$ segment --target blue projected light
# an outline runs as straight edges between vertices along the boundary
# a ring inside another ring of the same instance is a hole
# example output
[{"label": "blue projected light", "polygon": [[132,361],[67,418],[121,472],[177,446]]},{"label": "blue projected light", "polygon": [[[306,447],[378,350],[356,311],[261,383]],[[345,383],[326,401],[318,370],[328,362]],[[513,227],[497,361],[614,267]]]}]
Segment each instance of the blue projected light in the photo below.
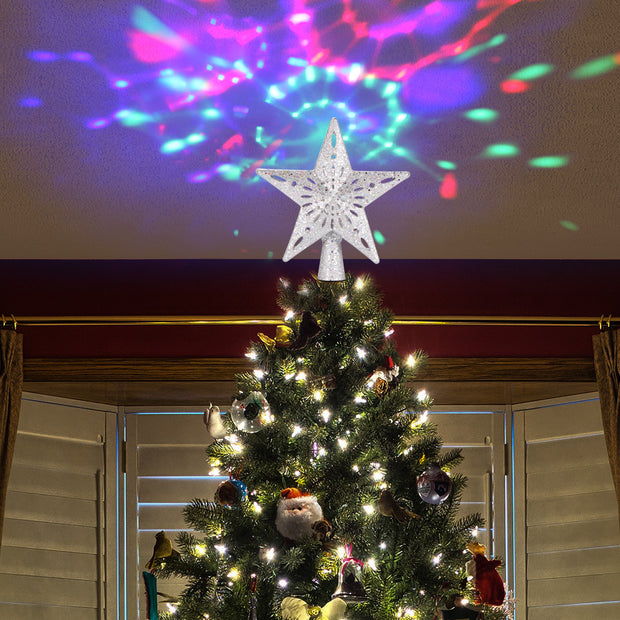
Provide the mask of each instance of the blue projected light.
[{"label": "blue projected light", "polygon": [[[308,166],[308,148],[319,143],[332,116],[339,120],[351,160],[395,169],[414,168],[444,197],[456,198],[464,165],[498,156],[489,146],[498,143],[485,134],[494,120],[499,135],[504,112],[491,104],[491,97],[518,96],[529,89],[534,69],[537,86],[558,73],[545,57],[516,67],[506,51],[515,45],[515,34],[498,29],[510,21],[510,13],[526,0],[429,0],[417,3],[351,0],[271,2],[260,7],[221,0],[154,1],[144,5],[137,3],[111,20],[108,13],[90,15],[54,44],[52,34],[23,54],[29,63],[37,65],[36,85],[50,72],[46,93],[15,98],[22,108],[44,108],[40,112],[72,119],[80,126],[117,142],[117,153],[129,147],[128,132],[141,132],[152,153],[191,185],[218,181],[247,184],[257,182],[256,169],[263,166]],[[468,119],[468,137],[452,149],[455,119]],[[446,172],[452,171],[450,191],[446,189]],[[518,138],[514,134],[500,138],[510,144]],[[52,24],[55,8],[45,9]],[[536,154],[523,153],[527,162],[544,150]]]}]

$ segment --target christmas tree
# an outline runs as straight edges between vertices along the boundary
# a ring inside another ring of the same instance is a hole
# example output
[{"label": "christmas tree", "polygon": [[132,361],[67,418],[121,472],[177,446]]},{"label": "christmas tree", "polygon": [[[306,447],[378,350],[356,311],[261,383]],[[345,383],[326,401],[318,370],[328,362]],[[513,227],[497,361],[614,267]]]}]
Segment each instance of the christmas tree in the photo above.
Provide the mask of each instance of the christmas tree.
[{"label": "christmas tree", "polygon": [[[157,576],[185,576],[189,584],[170,618],[224,620],[254,618],[261,620],[316,617],[379,620],[407,617],[432,620],[442,608],[474,615],[452,615],[447,611],[445,617],[477,617],[473,611],[462,607],[463,599],[475,601],[474,580],[468,578],[466,564],[473,556],[466,550],[476,528],[484,525],[478,514],[458,519],[456,515],[466,479],[455,470],[462,458],[458,449],[443,449],[435,428],[427,419],[430,396],[413,388],[415,374],[425,360],[419,351],[401,358],[393,344],[392,314],[382,306],[380,293],[370,278],[347,275],[343,282],[326,282],[313,278],[296,286],[280,281],[279,301],[284,317],[273,334],[260,334],[247,353],[256,369],[238,376],[238,392],[228,414],[221,417],[226,428],[213,431],[222,436],[205,449],[213,472],[230,476],[218,486],[215,501],[195,499],[185,508],[186,522],[195,533],[182,533],[177,541],[180,553],[157,563]],[[485,618],[505,618],[501,606],[485,610]],[[220,415],[213,410],[211,428],[220,423]]]}]

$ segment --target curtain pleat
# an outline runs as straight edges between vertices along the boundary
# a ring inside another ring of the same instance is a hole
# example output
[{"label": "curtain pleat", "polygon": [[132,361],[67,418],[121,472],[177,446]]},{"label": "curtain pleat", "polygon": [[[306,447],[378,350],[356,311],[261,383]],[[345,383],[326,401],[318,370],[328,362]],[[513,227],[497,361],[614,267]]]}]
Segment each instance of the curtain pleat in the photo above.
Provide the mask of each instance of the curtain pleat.
[{"label": "curtain pleat", "polygon": [[602,417],[605,438],[613,480],[615,487],[619,513],[620,518],[620,362],[620,332],[616,330],[609,330],[593,336],[594,360]]},{"label": "curtain pleat", "polygon": [[23,381],[23,366],[22,335],[10,330],[0,329],[0,550],[1,548],[6,496],[18,425]]}]

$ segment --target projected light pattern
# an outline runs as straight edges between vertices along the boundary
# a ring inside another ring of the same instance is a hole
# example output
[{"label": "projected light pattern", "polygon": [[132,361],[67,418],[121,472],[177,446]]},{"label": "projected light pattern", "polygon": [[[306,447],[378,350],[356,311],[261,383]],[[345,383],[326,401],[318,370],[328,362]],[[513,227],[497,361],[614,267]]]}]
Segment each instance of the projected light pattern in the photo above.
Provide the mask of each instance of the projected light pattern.
[{"label": "projected light pattern", "polygon": [[[262,166],[308,167],[308,146],[319,144],[331,117],[339,119],[352,162],[372,161],[374,166],[410,167],[433,178],[439,195],[448,200],[458,197],[458,164],[452,154],[434,152],[431,158],[419,147],[424,130],[461,117],[483,130],[500,119],[499,111],[484,106],[488,94],[519,95],[554,73],[554,66],[544,61],[513,70],[501,71],[501,51],[510,35],[495,30],[499,16],[526,0],[433,0],[417,3],[364,0],[295,0],[244,4],[242,17],[239,3],[211,0],[199,2],[163,1],[145,7],[136,3],[125,31],[126,49],[112,59],[98,57],[97,50],[63,52],[32,50],[28,57],[37,63],[74,62],[88,65],[104,78],[119,105],[110,113],[96,113],[97,103],[93,102],[93,116],[82,119],[86,128],[102,132],[114,125],[151,135],[159,152],[180,167],[189,183],[204,183],[214,179],[256,181],[255,169]],[[474,146],[459,153],[459,162],[520,155],[521,151],[513,142]],[[575,70],[576,79],[607,71],[617,59],[606,57]],[[565,165],[569,161],[538,154],[529,165],[545,169]],[[34,96],[21,99],[23,108],[43,107],[46,102]]]}]

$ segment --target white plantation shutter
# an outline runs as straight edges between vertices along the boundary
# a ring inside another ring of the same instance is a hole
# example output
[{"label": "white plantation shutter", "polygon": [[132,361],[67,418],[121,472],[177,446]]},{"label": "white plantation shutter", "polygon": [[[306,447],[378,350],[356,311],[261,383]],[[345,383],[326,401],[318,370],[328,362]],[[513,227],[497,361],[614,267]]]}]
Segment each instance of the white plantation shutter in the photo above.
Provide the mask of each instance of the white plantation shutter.
[{"label": "white plantation shutter", "polygon": [[586,395],[580,398],[531,403],[515,409],[516,430],[521,437],[522,451],[518,458],[517,483],[522,486],[525,497],[525,510],[517,512],[523,534],[517,554],[528,558],[519,571],[522,592],[527,593],[527,620],[556,620],[613,619],[620,618],[620,537],[617,508],[602,428],[600,409],[596,395]]},{"label": "white plantation shutter", "polygon": [[[15,620],[94,620],[112,616],[115,611],[116,588],[115,559],[106,563],[106,547],[113,548],[115,497],[108,497],[110,505],[106,505],[106,494],[110,495],[116,484],[115,468],[105,449],[107,436],[111,430],[114,443],[115,413],[102,406],[24,394],[8,490],[2,551],[0,558],[0,617]],[[106,470],[111,473],[112,483],[106,480]],[[106,523],[110,527],[106,536]]]},{"label": "white plantation shutter", "polygon": [[[429,421],[436,425],[445,450],[459,447],[465,460],[455,471],[467,476],[468,480],[457,517],[461,517],[473,513],[480,513],[485,520],[485,527],[480,529],[477,539],[487,547],[487,554],[491,556],[500,556],[506,561],[506,544],[504,514],[506,501],[505,497],[504,444],[504,411],[489,409],[474,410],[470,407],[466,409],[452,408],[448,409],[434,408],[429,415]],[[504,568],[499,570],[505,578]]]},{"label": "white plantation shutter", "polygon": [[[206,461],[205,448],[212,440],[203,423],[202,412],[167,413],[140,413],[127,415],[128,495],[128,519],[134,514],[137,527],[136,553],[129,562],[128,573],[128,582],[133,582],[130,589],[137,586],[138,618],[147,618],[142,572],[152,554],[156,533],[164,530],[175,546],[175,537],[186,528],[183,516],[183,509],[189,501],[196,497],[212,501],[216,487],[225,478],[208,476],[209,466]],[[186,584],[181,580],[159,580],[158,591],[174,596],[178,595]],[[130,487],[130,471],[135,473],[135,487]],[[166,605],[160,602],[159,609],[164,610]]]}]

